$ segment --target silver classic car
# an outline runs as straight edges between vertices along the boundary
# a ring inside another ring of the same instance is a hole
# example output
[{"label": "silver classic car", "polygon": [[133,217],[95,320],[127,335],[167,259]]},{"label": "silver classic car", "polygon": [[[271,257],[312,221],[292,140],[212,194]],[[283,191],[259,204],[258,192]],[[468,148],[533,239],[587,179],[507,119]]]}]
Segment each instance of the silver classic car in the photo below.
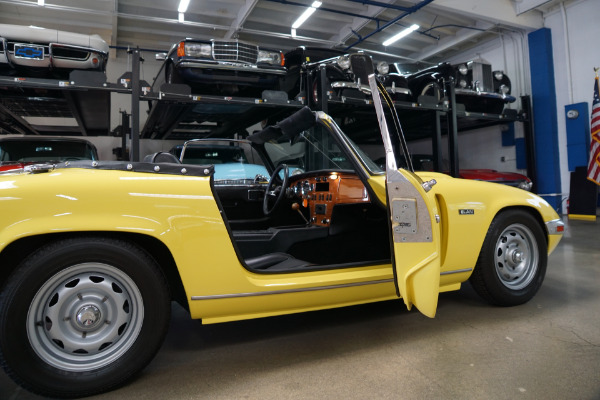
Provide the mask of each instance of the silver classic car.
[{"label": "silver classic car", "polygon": [[6,24],[0,24],[0,69],[3,73],[42,76],[50,74],[61,77],[67,77],[70,71],[75,69],[104,71],[108,58],[109,45],[97,34],[89,35],[31,26],[25,26]]}]

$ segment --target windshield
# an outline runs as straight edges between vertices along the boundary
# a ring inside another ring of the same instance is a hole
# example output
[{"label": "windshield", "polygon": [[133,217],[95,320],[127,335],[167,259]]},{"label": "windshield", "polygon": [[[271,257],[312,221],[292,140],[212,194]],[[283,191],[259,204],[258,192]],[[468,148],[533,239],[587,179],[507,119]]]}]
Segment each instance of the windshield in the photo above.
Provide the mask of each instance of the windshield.
[{"label": "windshield", "polygon": [[318,125],[302,132],[291,140],[284,136],[265,143],[265,149],[274,165],[288,164],[294,174],[322,170],[354,170],[354,167],[346,153],[328,129],[336,131],[340,137],[373,174],[383,172],[367,155],[364,151],[351,140],[345,136],[333,121],[328,120],[328,126]]},{"label": "windshield", "polygon": [[0,142],[0,162],[47,162],[51,161],[55,162],[85,160],[98,160],[97,153],[92,144],[81,141],[57,140],[31,140],[28,139],[24,140],[8,140]]},{"label": "windshield", "polygon": [[210,165],[214,165],[215,171],[214,178],[217,184],[232,183],[241,184],[252,183],[256,180],[263,181],[270,176],[262,159],[256,150],[252,148],[251,143],[244,140],[212,140],[200,139],[187,142],[172,149],[171,153],[175,154],[184,164]]}]

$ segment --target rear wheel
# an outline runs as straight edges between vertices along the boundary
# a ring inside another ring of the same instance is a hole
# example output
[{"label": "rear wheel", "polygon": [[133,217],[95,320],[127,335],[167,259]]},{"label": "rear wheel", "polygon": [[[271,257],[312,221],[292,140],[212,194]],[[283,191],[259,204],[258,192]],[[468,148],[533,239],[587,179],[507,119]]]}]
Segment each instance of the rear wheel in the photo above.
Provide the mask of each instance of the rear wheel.
[{"label": "rear wheel", "polygon": [[495,217],[489,229],[483,244],[476,267],[470,279],[471,284],[479,295],[492,304],[503,306],[512,306],[522,304],[530,300],[537,292],[541,286],[545,276],[547,261],[547,245],[545,235],[538,221],[530,214],[521,210],[508,210]]},{"label": "rear wheel", "polygon": [[29,256],[9,279],[0,297],[0,361],[10,377],[33,392],[52,397],[81,397],[108,391],[123,383],[147,365],[158,350],[166,332],[170,315],[170,299],[165,279],[153,259],[142,250],[126,242],[111,239],[90,237],[62,240],[46,246]]}]

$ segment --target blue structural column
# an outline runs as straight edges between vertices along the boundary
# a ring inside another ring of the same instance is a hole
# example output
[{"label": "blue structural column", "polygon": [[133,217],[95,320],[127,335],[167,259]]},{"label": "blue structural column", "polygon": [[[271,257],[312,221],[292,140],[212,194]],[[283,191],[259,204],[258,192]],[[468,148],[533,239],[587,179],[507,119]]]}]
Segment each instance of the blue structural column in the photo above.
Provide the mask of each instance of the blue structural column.
[{"label": "blue structural column", "polygon": [[535,141],[537,180],[537,190],[557,211],[561,205],[561,186],[559,156],[557,110],[554,75],[552,42],[550,29],[543,28],[529,34],[528,36],[531,77],[533,112],[533,121]]}]

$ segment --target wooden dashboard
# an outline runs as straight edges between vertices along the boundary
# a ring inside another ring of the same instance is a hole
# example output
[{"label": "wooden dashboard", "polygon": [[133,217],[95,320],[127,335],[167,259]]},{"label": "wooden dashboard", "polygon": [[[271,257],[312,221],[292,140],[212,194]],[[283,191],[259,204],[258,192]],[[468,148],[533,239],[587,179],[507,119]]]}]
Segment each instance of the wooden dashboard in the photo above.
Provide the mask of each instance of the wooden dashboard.
[{"label": "wooden dashboard", "polygon": [[295,180],[292,178],[290,186],[295,195],[302,198],[302,207],[308,207],[310,211],[310,223],[321,226],[330,226],[333,209],[337,204],[345,204],[368,203],[370,200],[368,193],[362,182],[355,174],[331,172],[307,177],[301,177]]}]

